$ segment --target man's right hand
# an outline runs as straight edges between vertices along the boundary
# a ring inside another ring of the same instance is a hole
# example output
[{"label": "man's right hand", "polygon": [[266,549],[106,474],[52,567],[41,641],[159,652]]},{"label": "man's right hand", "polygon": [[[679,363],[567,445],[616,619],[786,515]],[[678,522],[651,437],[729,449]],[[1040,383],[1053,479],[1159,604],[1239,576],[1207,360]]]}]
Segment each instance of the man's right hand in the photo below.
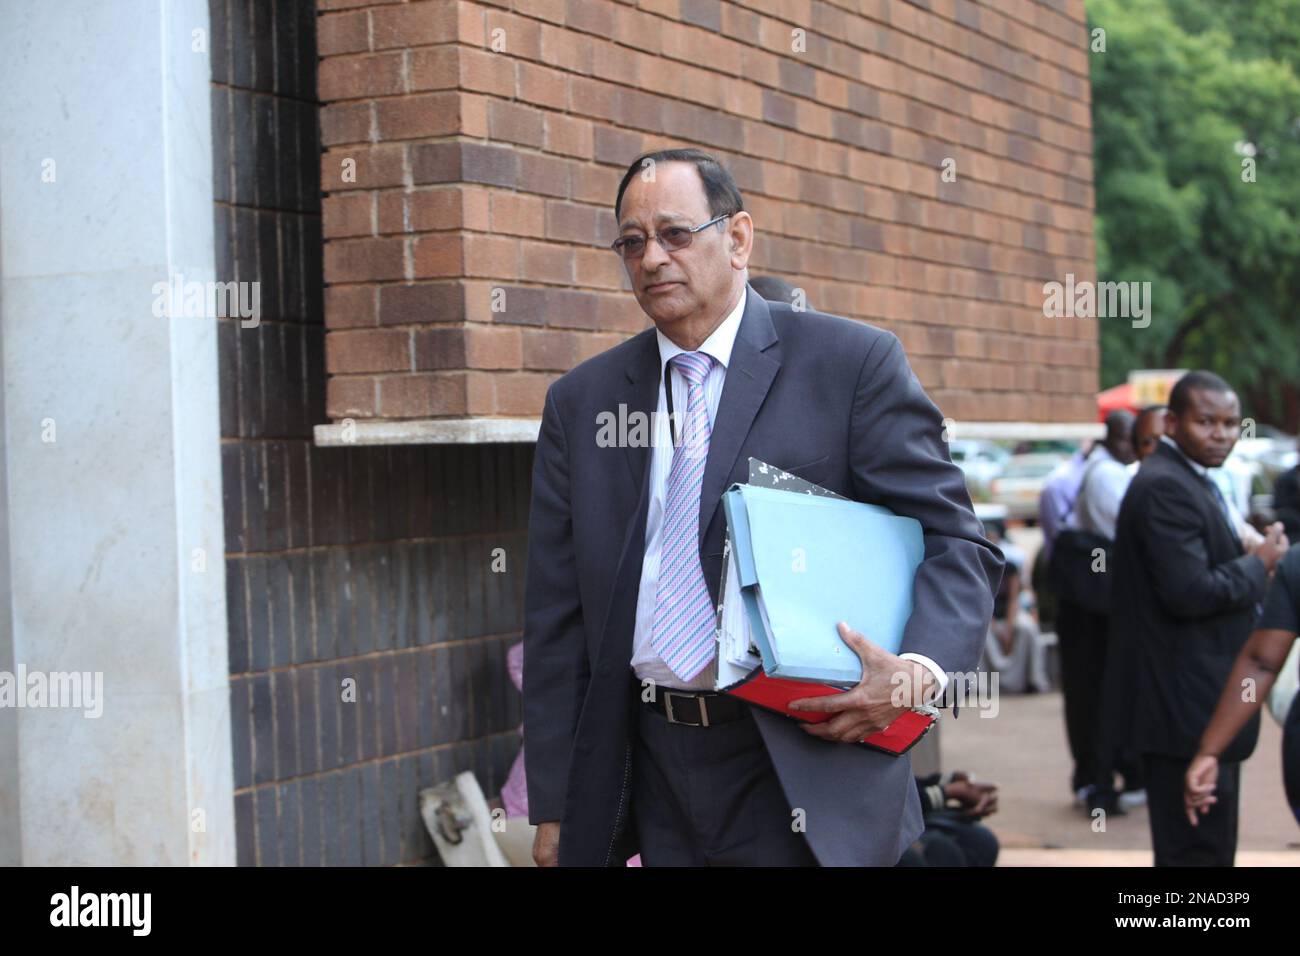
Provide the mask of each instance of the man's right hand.
[{"label": "man's right hand", "polygon": [[1289,543],[1284,531],[1284,525],[1280,522],[1276,522],[1269,526],[1264,540],[1254,552],[1263,562],[1267,572],[1272,573],[1277,563],[1287,552]]},{"label": "man's right hand", "polygon": [[538,867],[554,867],[558,865],[558,854],[561,824],[557,822],[545,822],[537,825],[532,853],[534,861]]}]

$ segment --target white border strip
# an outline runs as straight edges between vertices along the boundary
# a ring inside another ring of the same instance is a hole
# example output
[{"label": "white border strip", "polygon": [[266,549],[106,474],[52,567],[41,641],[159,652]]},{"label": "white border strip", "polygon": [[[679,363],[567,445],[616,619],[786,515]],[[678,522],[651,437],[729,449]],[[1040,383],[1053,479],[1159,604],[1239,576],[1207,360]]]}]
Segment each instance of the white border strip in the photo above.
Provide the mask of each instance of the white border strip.
[{"label": "white border strip", "polygon": [[[538,437],[540,420],[476,418],[392,421],[346,420],[314,426],[314,441],[317,446],[443,444],[534,443]],[[1082,441],[1104,437],[1104,426],[1098,423],[976,422],[948,421],[949,439],[1020,440],[1059,440]]]}]

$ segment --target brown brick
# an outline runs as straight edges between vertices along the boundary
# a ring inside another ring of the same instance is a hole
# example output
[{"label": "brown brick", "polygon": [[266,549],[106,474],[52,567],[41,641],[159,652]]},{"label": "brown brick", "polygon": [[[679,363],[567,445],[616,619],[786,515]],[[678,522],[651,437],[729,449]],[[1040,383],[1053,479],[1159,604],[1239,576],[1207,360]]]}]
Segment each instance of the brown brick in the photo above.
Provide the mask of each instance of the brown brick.
[{"label": "brown brick", "polygon": [[317,7],[319,11],[339,10],[360,7],[370,7],[403,2],[403,0],[317,0]]},{"label": "brown brick", "polygon": [[380,324],[387,326],[462,322],[466,318],[463,285],[456,282],[433,282],[414,284],[386,285],[379,288],[379,312]]},{"label": "brown brick", "polygon": [[330,376],[326,385],[326,416],[336,422],[345,418],[372,418],[377,414],[376,379],[371,376],[347,377]]},{"label": "brown brick", "polygon": [[372,238],[352,240],[335,240],[325,244],[324,273],[326,281],[334,283],[357,282],[402,278],[405,271],[405,239]]},{"label": "brown brick", "polygon": [[415,333],[414,357],[416,370],[425,371],[466,368],[466,338],[464,326],[449,327],[420,330]]},{"label": "brown brick", "polygon": [[371,139],[372,104],[367,101],[325,105],[320,112],[321,141],[323,146],[329,147],[347,143],[364,143]]},{"label": "brown brick", "polygon": [[381,232],[424,232],[454,230],[463,227],[461,187],[448,186],[405,193],[392,192],[381,194],[379,205],[379,225]]},{"label": "brown brick", "polygon": [[522,15],[548,21],[557,24],[564,24],[566,16],[566,0],[514,0],[514,9]]},{"label": "brown brick", "polygon": [[567,71],[588,75],[592,72],[592,44],[588,38],[559,27],[543,25],[541,29],[541,44],[543,61]]},{"label": "brown brick", "polygon": [[465,273],[463,246],[464,238],[454,234],[431,234],[414,239],[413,258],[413,277],[418,278],[435,278],[459,276]]},{"label": "brown brick", "polygon": [[439,372],[384,377],[379,382],[379,413],[383,418],[398,419],[413,419],[467,414],[466,376],[464,372]]},{"label": "brown brick", "polygon": [[385,141],[389,141],[446,135],[457,132],[459,127],[458,96],[454,91],[401,97],[381,100],[376,103],[376,120],[380,138]]},{"label": "brown brick", "polygon": [[487,108],[488,126],[489,135],[491,139],[539,148],[543,146],[545,133],[542,112],[536,108],[511,102],[493,99],[489,101]]},{"label": "brown brick", "polygon": [[571,117],[556,113],[550,113],[545,115],[545,147],[548,152],[558,153],[588,160],[593,157],[593,130],[592,123],[585,119]]},{"label": "brown brick", "polygon": [[517,325],[522,324],[540,326],[545,324],[547,311],[547,298],[550,291],[544,287],[519,286],[506,283],[494,282],[489,284],[485,298],[486,307],[472,309],[474,316],[498,323]]},{"label": "brown brick", "polygon": [[624,168],[639,155],[644,152],[645,138],[638,132],[611,128],[598,124],[593,131],[593,142],[594,154],[597,162],[614,164]]},{"label": "brown brick", "polygon": [[369,12],[364,10],[350,12],[324,13],[317,18],[317,52],[321,57],[326,58],[339,54],[360,52],[368,49],[369,23]]},{"label": "brown brick", "polygon": [[495,53],[466,48],[460,51],[459,62],[461,88],[506,97],[514,97],[516,80],[514,61],[508,53]]},{"label": "brown brick", "polygon": [[[458,21],[457,43],[478,48],[485,48],[489,42],[486,26],[486,10],[481,7],[476,8],[467,4],[462,4]],[[482,0],[482,3],[495,7],[508,8],[511,0]]]},{"label": "brown brick", "polygon": [[531,242],[526,240],[521,243],[522,253],[522,274],[534,281],[561,284],[572,284],[574,276],[574,258],[569,248],[551,243]]},{"label": "brown brick", "polygon": [[490,228],[494,233],[538,237],[545,236],[545,201],[539,197],[522,194],[493,191],[490,198]]},{"label": "brown brick", "polygon": [[373,212],[374,208],[374,197],[372,193],[342,193],[328,196],[322,200],[322,230],[325,238],[334,238],[344,236],[366,236],[374,234]]},{"label": "brown brick", "polygon": [[[661,49],[663,26],[665,21],[658,17],[621,6],[616,12],[615,27],[613,38],[618,42],[657,55]],[[674,24],[669,31],[685,29]]]},{"label": "brown brick", "polygon": [[[404,150],[400,145],[354,146],[331,149],[321,156],[321,188],[326,191],[337,190],[351,190],[404,185]],[[349,168],[355,180],[350,182],[344,178]]]},{"label": "brown brick", "polygon": [[536,20],[497,10],[486,10],[484,20],[486,39],[485,47],[491,52],[507,54],[516,59],[537,61],[541,59],[540,23]]},{"label": "brown brick", "polygon": [[573,75],[569,80],[569,108],[572,113],[584,116],[616,122],[620,120],[618,93],[618,88],[611,84]]},{"label": "brown brick", "polygon": [[520,158],[516,151],[504,146],[454,142],[414,145],[411,151],[412,178],[416,184],[467,181],[513,188],[518,182]]},{"label": "brown brick", "polygon": [[479,369],[519,369],[522,359],[519,330],[507,327],[479,326],[459,327],[421,331],[416,334],[416,358],[417,370],[432,370],[458,368]]},{"label": "brown brick", "polygon": [[568,87],[568,79],[563,73],[545,66],[537,65],[520,61],[517,66],[518,99],[555,109],[562,110],[567,107]]},{"label": "brown brick", "polygon": [[417,49],[409,51],[408,78],[410,91],[440,90],[453,89],[458,85],[459,75],[459,50],[453,46],[439,46],[435,47]]},{"label": "brown brick", "polygon": [[518,188],[527,192],[559,197],[567,197],[569,193],[569,164],[566,160],[538,154],[522,153],[518,157]]},{"label": "brown brick", "polygon": [[479,186],[468,186],[461,187],[462,207],[462,219],[465,229],[473,231],[487,232],[490,228],[490,198],[488,190]]},{"label": "brown brick", "polygon": [[[602,205],[610,214],[610,221],[612,225],[612,204],[617,192],[617,188],[624,171],[622,167],[615,169],[593,166],[589,164],[578,164],[571,168],[571,191],[573,200]],[[630,162],[638,153],[633,152],[626,157],[626,162]]]},{"label": "brown brick", "polygon": [[326,371],[332,374],[395,371],[405,371],[411,368],[411,338],[408,332],[400,330],[338,330],[327,335],[325,341]]},{"label": "brown brick", "polygon": [[493,379],[495,390],[495,410],[498,415],[535,417],[540,416],[545,398],[546,390],[554,379],[551,375],[526,372],[508,372],[495,375]]},{"label": "brown brick", "polygon": [[373,50],[414,47],[453,42],[457,39],[457,3],[446,0],[426,0],[420,2],[376,9],[371,12]]},{"label": "brown brick", "polygon": [[[640,86],[642,82],[640,65],[644,56],[626,47],[618,46],[612,43],[591,39],[592,47],[592,72],[594,76],[620,84],[633,87]],[[667,92],[663,90],[656,90],[661,94]]]},{"label": "brown brick", "polygon": [[544,330],[523,330],[522,335],[522,352],[523,368],[530,369],[568,371],[577,361],[579,333],[547,329]]},{"label": "brown brick", "polygon": [[546,238],[590,245],[597,241],[596,218],[595,210],[588,206],[566,202],[548,201],[546,205]]},{"label": "brown brick", "polygon": [[612,37],[615,25],[614,6],[602,0],[567,0],[566,17],[567,24],[574,29],[606,38]]},{"label": "brown brick", "polygon": [[588,249],[579,248],[571,250],[574,261],[576,282],[579,286],[612,289],[621,289],[627,287],[625,267],[615,253],[607,247],[606,238],[611,243],[616,235],[611,228],[608,236],[602,235],[594,248]]},{"label": "brown brick", "polygon": [[469,369],[519,369],[524,359],[522,351],[520,329],[501,326],[468,326],[465,330],[465,360]]},{"label": "brown brick", "polygon": [[501,236],[471,234],[464,237],[464,275],[471,276],[510,279],[517,278],[519,271],[519,239]]},{"label": "brown brick", "polygon": [[399,51],[372,55],[327,57],[320,62],[318,73],[318,88],[320,98],[325,101],[335,101],[401,94],[404,90],[402,55]]},{"label": "brown brick", "polygon": [[377,289],[373,286],[330,286],[324,291],[325,323],[327,329],[363,327],[376,325],[378,320],[377,311]]}]

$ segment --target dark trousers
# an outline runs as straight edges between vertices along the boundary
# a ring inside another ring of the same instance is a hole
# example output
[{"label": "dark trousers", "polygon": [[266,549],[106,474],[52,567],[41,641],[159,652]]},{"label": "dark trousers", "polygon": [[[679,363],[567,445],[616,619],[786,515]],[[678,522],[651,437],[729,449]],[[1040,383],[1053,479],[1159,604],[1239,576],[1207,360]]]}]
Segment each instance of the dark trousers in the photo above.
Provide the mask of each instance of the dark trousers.
[{"label": "dark trousers", "polygon": [[1140,692],[1137,671],[1138,664],[1132,647],[1122,643],[1117,635],[1113,640],[1107,639],[1097,741],[1097,787],[1102,796],[1113,791],[1115,772],[1122,776],[1124,790],[1145,789],[1145,775],[1140,757],[1131,747],[1133,702]]},{"label": "dark trousers", "polygon": [[1237,841],[1240,786],[1240,763],[1221,764],[1215,794],[1218,800],[1204,816],[1198,815],[1198,825],[1192,826],[1187,819],[1183,801],[1183,780],[1191,759],[1151,754],[1143,754],[1155,866],[1233,866]]},{"label": "dark trousers", "polygon": [[1096,783],[1098,776],[1098,735],[1101,695],[1105,665],[1107,618],[1090,612],[1061,598],[1057,613],[1057,629],[1067,736],[1074,763],[1072,791]]},{"label": "dark trousers", "polygon": [[1116,690],[1127,685],[1113,679],[1107,682],[1109,616],[1092,613],[1063,599],[1059,603],[1057,630],[1060,653],[1067,737],[1075,765],[1071,789],[1076,790],[1094,784],[1100,794],[1113,792],[1115,771],[1123,776],[1125,790],[1139,789],[1143,786],[1141,762],[1128,748],[1124,723],[1118,719],[1128,709],[1129,701],[1116,699]]},{"label": "dark trousers", "polygon": [[638,738],[633,759],[633,813],[643,866],[814,866],[818,865],[787,801],[755,721],[748,711],[741,719],[704,728],[670,723],[664,715],[640,704]]}]

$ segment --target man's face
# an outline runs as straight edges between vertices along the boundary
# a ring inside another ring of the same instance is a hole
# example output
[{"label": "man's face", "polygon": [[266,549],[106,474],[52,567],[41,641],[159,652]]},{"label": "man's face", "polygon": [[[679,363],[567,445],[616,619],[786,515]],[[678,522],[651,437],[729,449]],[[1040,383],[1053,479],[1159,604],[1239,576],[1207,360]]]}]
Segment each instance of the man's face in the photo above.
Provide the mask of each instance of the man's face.
[{"label": "man's face", "polygon": [[1167,432],[1189,458],[1206,467],[1218,467],[1225,461],[1239,437],[1241,422],[1239,400],[1234,392],[1219,392],[1203,389],[1191,391],[1189,405],[1181,415],[1176,416],[1170,411],[1166,423]]},{"label": "man's face", "polygon": [[1134,451],[1139,461],[1143,460],[1154,452],[1159,442],[1159,436],[1165,432],[1165,414],[1164,409],[1156,412],[1149,412],[1140,415],[1135,426],[1135,440]]},{"label": "man's face", "polygon": [[[666,334],[675,322],[707,314],[728,303],[738,270],[746,267],[752,239],[752,224],[747,213],[742,212],[694,234],[691,243],[683,249],[668,252],[655,239],[648,239],[642,257],[623,261],[639,305]],[[620,210],[620,236],[647,236],[675,225],[692,228],[715,218],[710,212],[702,181],[693,163],[669,162],[656,164],[652,181],[644,181],[642,173],[635,174],[625,190]]]},{"label": "man's face", "polygon": [[1109,443],[1108,447],[1113,457],[1119,462],[1126,465],[1134,461],[1136,456],[1133,448],[1128,429],[1125,429],[1124,433],[1116,436],[1113,442]]}]

